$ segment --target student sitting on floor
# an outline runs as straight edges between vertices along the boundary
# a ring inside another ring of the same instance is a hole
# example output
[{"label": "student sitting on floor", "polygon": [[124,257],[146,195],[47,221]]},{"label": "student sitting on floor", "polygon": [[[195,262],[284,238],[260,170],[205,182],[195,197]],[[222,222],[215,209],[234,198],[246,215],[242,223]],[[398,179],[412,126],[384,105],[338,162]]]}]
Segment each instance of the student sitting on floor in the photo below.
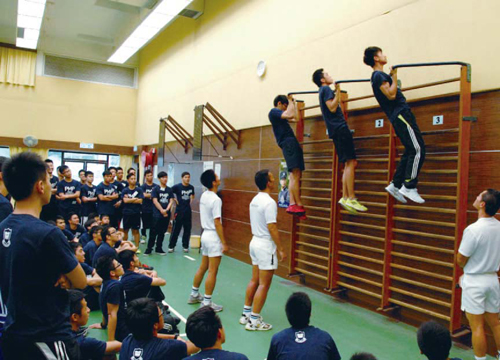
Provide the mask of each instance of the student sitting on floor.
[{"label": "student sitting on floor", "polygon": [[93,263],[93,259],[96,252],[99,247],[102,243],[102,236],[101,238],[102,227],[100,226],[96,226],[92,228],[91,228],[89,232],[89,235],[91,239],[83,248],[83,249],[85,253],[85,263],[91,266]]},{"label": "student sitting on floor", "polygon": [[127,323],[132,333],[124,339],[120,353],[120,359],[131,359],[154,360],[160,359],[179,360],[185,358],[188,354],[192,354],[200,350],[190,342],[187,342],[175,335],[170,335],[158,334],[159,330],[163,329],[163,314],[161,310],[152,299],[144,298],[140,298],[131,302],[127,310]]},{"label": "student sitting on floor", "polygon": [[429,321],[422,324],[419,328],[417,334],[417,340],[421,353],[425,355],[430,360],[462,360],[457,358],[449,358],[449,354],[452,344],[451,336],[449,330],[442,325],[434,321]]},{"label": "student sitting on floor", "polygon": [[68,223],[65,228],[73,234],[75,238],[80,239],[80,238],[86,231],[86,229],[81,225],[80,224],[80,220],[79,215],[73,212],[69,214],[68,215]]},{"label": "student sitting on floor", "polygon": [[73,333],[79,345],[80,351],[80,360],[88,360],[101,359],[106,355],[115,354],[119,352],[122,344],[118,341],[110,341],[106,342],[85,336],[85,334],[79,333],[79,329],[87,324],[89,317],[90,310],[85,299],[85,296],[83,292],[76,290],[69,290],[70,310],[70,321]]},{"label": "student sitting on floor", "polygon": [[211,359],[214,360],[249,360],[246,356],[242,354],[222,350],[222,345],[225,341],[225,332],[220,319],[212,308],[208,306],[203,306],[188,317],[186,325],[186,333],[188,337],[194,344],[202,349],[202,351],[186,359],[193,360]]},{"label": "student sitting on floor", "polygon": [[350,360],[377,360],[377,358],[373,355],[369,353],[363,352],[360,352],[353,354]]},{"label": "student sitting on floor", "polygon": [[56,221],[55,223],[57,227],[61,230],[68,241],[73,241],[77,242],[78,240],[70,231],[66,229],[66,223],[64,219],[64,217],[59,215],[59,216],[56,217]]},{"label": "student sitting on floor", "polygon": [[79,243],[84,247],[88,242],[92,240],[90,233],[91,228],[98,226],[98,222],[94,219],[90,218],[85,222],[84,226],[86,231],[83,235],[81,235],[79,239]]},{"label": "student sitting on floor", "polygon": [[70,245],[76,257],[83,269],[87,277],[87,287],[83,291],[85,295],[88,307],[92,310],[99,310],[99,295],[100,287],[102,284],[102,280],[94,268],[85,263],[85,253],[80,243],[76,243],[72,242]]},{"label": "student sitting on floor", "polygon": [[311,313],[311,301],[307,294],[300,292],[296,292],[291,295],[287,301],[285,311],[291,327],[276,334],[272,338],[267,360],[340,360],[341,358],[333,338],[326,332],[315,327],[309,325]]}]

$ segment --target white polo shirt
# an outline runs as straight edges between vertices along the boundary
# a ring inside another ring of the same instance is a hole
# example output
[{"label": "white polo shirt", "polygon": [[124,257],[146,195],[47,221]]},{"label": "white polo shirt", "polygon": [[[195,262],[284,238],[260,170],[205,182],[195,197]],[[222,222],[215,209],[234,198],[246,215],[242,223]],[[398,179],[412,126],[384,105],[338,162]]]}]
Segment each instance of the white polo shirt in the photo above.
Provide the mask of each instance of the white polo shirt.
[{"label": "white polo shirt", "polygon": [[204,230],[216,230],[214,222],[214,219],[221,218],[222,200],[217,194],[209,190],[204,192],[201,196],[200,201],[200,215],[201,225]]},{"label": "white polo shirt", "polygon": [[460,254],[469,258],[464,269],[464,274],[473,274],[496,273],[500,267],[500,221],[493,217],[488,218],[482,218],[467,227],[464,232],[461,244],[458,250]]},{"label": "white polo shirt", "polygon": [[277,204],[271,197],[268,193],[263,192],[259,192],[253,199],[250,204],[250,215],[252,234],[256,237],[264,239],[273,240],[269,232],[267,225],[271,223],[277,223]]}]

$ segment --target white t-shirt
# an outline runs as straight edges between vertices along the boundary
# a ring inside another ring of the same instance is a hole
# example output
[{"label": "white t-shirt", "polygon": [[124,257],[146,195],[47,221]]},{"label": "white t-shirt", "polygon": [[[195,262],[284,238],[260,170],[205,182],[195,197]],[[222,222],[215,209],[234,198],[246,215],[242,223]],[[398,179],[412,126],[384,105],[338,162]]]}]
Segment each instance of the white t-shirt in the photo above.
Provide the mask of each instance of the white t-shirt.
[{"label": "white t-shirt", "polygon": [[493,217],[488,218],[482,218],[467,227],[464,232],[461,244],[458,251],[464,256],[470,257],[464,269],[464,273],[469,274],[478,274],[498,272],[500,265],[500,221]]},{"label": "white t-shirt", "polygon": [[214,219],[221,218],[222,200],[217,194],[209,190],[204,192],[201,196],[200,201],[200,215],[201,225],[203,229],[208,230],[216,230],[214,222]]},{"label": "white t-shirt", "polygon": [[272,238],[269,232],[267,225],[271,223],[277,223],[277,206],[276,202],[272,199],[270,195],[264,192],[259,192],[253,199],[250,204],[250,218],[251,222],[252,234],[256,237],[272,240]]}]

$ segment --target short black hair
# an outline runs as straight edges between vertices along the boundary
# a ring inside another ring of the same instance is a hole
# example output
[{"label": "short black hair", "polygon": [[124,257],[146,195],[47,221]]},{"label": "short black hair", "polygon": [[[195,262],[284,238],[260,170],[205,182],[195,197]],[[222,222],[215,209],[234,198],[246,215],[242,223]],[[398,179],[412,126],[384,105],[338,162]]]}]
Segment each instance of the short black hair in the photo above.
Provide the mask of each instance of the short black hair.
[{"label": "short black hair", "polygon": [[366,48],[364,52],[363,62],[367,65],[373,67],[375,64],[374,58],[380,50],[381,52],[382,50],[382,49],[376,46],[372,46],[367,48]]},{"label": "short black hair", "polygon": [[68,291],[70,306],[70,315],[74,314],[81,315],[82,310],[83,308],[82,301],[85,297],[85,295],[82,291],[73,289],[68,290]]},{"label": "short black hair", "polygon": [[485,209],[486,213],[490,216],[495,216],[495,215],[498,211],[500,207],[500,192],[494,189],[487,189],[485,194],[483,194],[482,199],[485,203]]},{"label": "short black hair", "polygon": [[86,173],[86,170],[82,169],[80,169],[78,173],[79,175],[83,172],[84,173]]},{"label": "short black hair", "polygon": [[99,215],[99,216],[101,220],[105,217],[111,218],[110,217],[110,215],[106,214],[103,214]]},{"label": "short black hair", "polygon": [[435,321],[431,320],[420,325],[420,326],[417,332],[417,339],[418,345],[422,353],[430,360],[444,360],[448,359],[450,350],[452,345],[451,335],[448,329]]},{"label": "short black hair", "polygon": [[57,215],[56,218],[56,222],[57,220],[61,220],[65,221],[64,217],[60,215]]},{"label": "short black hair", "polygon": [[91,171],[86,171],[85,174],[85,176],[93,175],[95,174]]},{"label": "short black hair", "polygon": [[62,165],[58,168],[60,173],[63,174],[65,171],[66,170],[70,168],[66,165]]},{"label": "short black hair", "polygon": [[0,172],[2,172],[2,167],[3,165],[9,158],[1,156],[0,159]]},{"label": "short black hair", "polygon": [[265,169],[258,171],[255,175],[255,183],[259,189],[260,190],[265,190],[267,187],[267,182],[268,184],[270,178],[269,175],[269,169]]},{"label": "short black hair", "polygon": [[162,171],[158,173],[157,178],[159,179],[163,177],[168,177],[168,174],[164,171]]},{"label": "short black hair", "polygon": [[104,171],[103,171],[102,175],[103,177],[109,175],[111,175],[111,171],[109,169]]},{"label": "short black hair", "polygon": [[135,171],[137,170],[133,167],[131,167],[127,170],[127,174],[128,174],[132,171],[136,172]]},{"label": "short black hair", "polygon": [[47,163],[52,163],[53,165],[53,161],[50,159],[45,159],[44,162]]},{"label": "short black hair", "polygon": [[209,169],[205,171],[201,174],[200,181],[204,187],[205,186],[208,189],[212,189],[213,187],[213,182],[216,181],[216,175],[214,171],[215,170]]},{"label": "short black hair", "polygon": [[131,269],[130,268],[130,263],[134,261],[134,258],[135,252],[131,250],[122,250],[118,255],[118,259],[117,259],[123,266],[125,270]]},{"label": "short black hair", "polygon": [[137,175],[134,173],[129,173],[127,176],[127,181],[130,177],[135,176]]},{"label": "short black hair", "polygon": [[288,105],[289,103],[287,96],[283,95],[277,95],[274,99],[273,103],[275,107],[277,106],[280,101],[283,105],[284,104]]},{"label": "short black hair", "polygon": [[96,226],[92,228],[91,228],[89,232],[89,235],[93,238],[94,233],[96,233],[98,231],[102,231],[102,227],[100,226]]},{"label": "short black hair", "polygon": [[353,354],[350,360],[377,360],[377,359],[373,354],[364,352],[358,352],[354,354]]},{"label": "short black hair", "polygon": [[110,280],[111,276],[110,271],[114,270],[113,262],[114,258],[111,256],[102,256],[97,260],[96,267],[96,271],[99,276],[104,280]]},{"label": "short black hair", "polygon": [[76,254],[77,249],[83,246],[78,242],[70,242],[69,244],[74,254]]},{"label": "short black hair", "polygon": [[159,322],[159,312],[157,304],[153,299],[147,298],[140,298],[129,302],[127,309],[127,317],[126,322],[134,338],[138,340],[148,340],[153,338],[153,330],[154,324]]},{"label": "short black hair", "polygon": [[81,217],[75,212],[70,212],[69,214],[68,212],[67,219],[68,221],[71,220],[72,216],[77,215],[79,219]]},{"label": "short black hair", "polygon": [[148,169],[148,171],[147,169],[144,173],[144,175],[152,174],[152,171]]},{"label": "short black hair", "polygon": [[47,223],[51,225],[56,226],[56,225],[55,221],[51,220],[48,220]]},{"label": "short black hair", "polygon": [[59,165],[56,169],[59,174],[62,174],[61,170],[62,164],[60,167]]},{"label": "short black hair", "polygon": [[311,311],[312,307],[310,298],[306,293],[302,292],[294,292],[288,299],[285,307],[287,318],[291,326],[296,329],[302,329],[308,326],[310,321]]},{"label": "short black hair", "polygon": [[123,172],[123,168],[121,167],[116,167],[116,171],[122,170]]},{"label": "short black hair", "polygon": [[84,225],[86,229],[87,229],[95,223],[97,223],[97,222],[94,218],[89,216],[88,220],[86,221]]},{"label": "short black hair", "polygon": [[[106,242],[106,239],[109,234],[109,229],[113,226],[109,225],[106,225],[102,227],[101,235],[104,242]],[[104,216],[109,216],[107,215],[101,215]]]},{"label": "short black hair", "polygon": [[112,167],[108,167],[108,169],[109,171],[114,170],[116,171],[117,170],[116,167],[110,166]]},{"label": "short black hair", "polygon": [[191,341],[198,347],[202,349],[211,347],[216,343],[219,329],[223,327],[220,319],[212,308],[208,306],[204,306],[197,310],[188,317],[186,324],[186,334]]},{"label": "short black hair", "polygon": [[99,216],[98,213],[94,212],[91,213],[87,216],[90,218],[94,218]]},{"label": "short black hair", "polygon": [[312,81],[319,87],[321,87],[322,86],[321,79],[323,79],[324,75],[323,76],[324,70],[323,68],[315,70],[312,76]]},{"label": "short black hair", "polygon": [[44,181],[47,176],[47,166],[40,156],[31,152],[22,152],[7,160],[2,166],[3,181],[10,195],[17,201],[21,201],[29,197],[33,192],[33,188],[38,181]]},{"label": "short black hair", "polygon": [[190,173],[186,171],[181,174],[181,178],[182,178],[187,175],[191,176],[190,175]]}]

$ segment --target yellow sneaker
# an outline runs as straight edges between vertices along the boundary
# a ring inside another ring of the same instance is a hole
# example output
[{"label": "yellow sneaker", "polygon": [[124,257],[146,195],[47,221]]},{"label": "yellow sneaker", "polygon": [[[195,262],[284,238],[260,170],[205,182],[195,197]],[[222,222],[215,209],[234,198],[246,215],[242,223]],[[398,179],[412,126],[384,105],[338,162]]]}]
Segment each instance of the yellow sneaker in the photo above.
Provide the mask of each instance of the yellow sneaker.
[{"label": "yellow sneaker", "polygon": [[352,206],[351,207],[348,203],[349,200],[345,198],[341,198],[338,203],[346,210],[351,214],[355,215],[356,214],[357,214],[356,208],[355,210]]},{"label": "yellow sneaker", "polygon": [[347,199],[346,204],[347,202],[347,205],[353,208],[358,211],[362,212],[366,212],[368,210],[365,206],[358,202],[356,198],[352,199]]}]

